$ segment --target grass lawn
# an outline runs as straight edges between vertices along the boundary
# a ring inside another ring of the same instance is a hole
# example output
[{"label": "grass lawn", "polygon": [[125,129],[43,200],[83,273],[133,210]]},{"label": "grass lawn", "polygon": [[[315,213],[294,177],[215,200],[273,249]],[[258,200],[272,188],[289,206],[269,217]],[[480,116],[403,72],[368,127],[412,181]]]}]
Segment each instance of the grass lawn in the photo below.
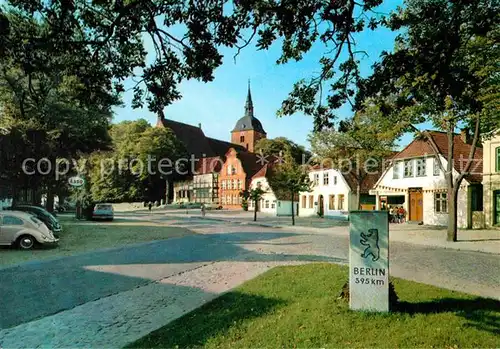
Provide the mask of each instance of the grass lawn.
[{"label": "grass lawn", "polygon": [[157,240],[161,240],[193,234],[190,230],[178,227],[169,227],[145,221],[126,221],[117,219],[112,222],[91,222],[77,221],[73,219],[61,219],[63,229],[58,246],[51,248],[39,248],[29,251],[22,251],[16,248],[4,247],[0,248],[0,265],[6,265],[19,263],[32,260],[38,260],[60,256],[65,256],[97,249],[117,247],[129,244]]},{"label": "grass lawn", "polygon": [[194,347],[225,348],[242,347],[246,348],[339,347],[436,347],[440,348],[485,347],[500,348],[500,302],[399,279],[392,280],[400,300],[400,310],[387,314],[376,314],[350,311],[346,302],[337,298],[343,284],[348,278],[348,268],[329,264],[310,264],[301,266],[276,268],[192,312],[130,345],[136,348],[178,348]]}]

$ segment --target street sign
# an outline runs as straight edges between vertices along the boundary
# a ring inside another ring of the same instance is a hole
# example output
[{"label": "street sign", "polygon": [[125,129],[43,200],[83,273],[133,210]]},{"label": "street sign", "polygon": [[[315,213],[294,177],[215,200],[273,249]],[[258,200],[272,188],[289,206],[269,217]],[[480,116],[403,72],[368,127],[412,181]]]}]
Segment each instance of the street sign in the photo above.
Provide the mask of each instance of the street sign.
[{"label": "street sign", "polygon": [[70,177],[68,180],[68,182],[71,186],[76,187],[76,188],[81,187],[85,184],[85,180],[83,178],[78,176],[73,176],[75,177]]},{"label": "street sign", "polygon": [[350,213],[350,240],[349,263],[350,272],[349,283],[350,309],[355,310],[385,312],[389,312],[389,230],[388,215],[387,211],[355,211]]}]

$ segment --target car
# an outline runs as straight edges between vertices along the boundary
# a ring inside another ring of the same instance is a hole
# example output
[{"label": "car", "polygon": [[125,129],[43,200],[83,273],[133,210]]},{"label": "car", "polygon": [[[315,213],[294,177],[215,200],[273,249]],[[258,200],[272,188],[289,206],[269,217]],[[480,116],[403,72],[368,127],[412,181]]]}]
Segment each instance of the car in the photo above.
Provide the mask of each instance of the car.
[{"label": "car", "polygon": [[112,221],[114,218],[114,210],[112,204],[100,203],[95,205],[93,212],[92,217],[95,220],[108,220]]},{"label": "car", "polygon": [[0,211],[0,245],[14,245],[19,247],[20,249],[27,250],[34,248],[37,244],[46,245],[56,245],[59,241],[42,221],[35,216],[29,213],[20,211],[9,211]]},{"label": "car", "polygon": [[53,233],[56,238],[59,238],[62,232],[62,228],[59,222],[55,216],[46,210],[44,208],[32,205],[16,205],[11,207],[6,208],[6,210],[10,210],[21,211],[29,213],[35,216],[45,224],[49,230]]}]

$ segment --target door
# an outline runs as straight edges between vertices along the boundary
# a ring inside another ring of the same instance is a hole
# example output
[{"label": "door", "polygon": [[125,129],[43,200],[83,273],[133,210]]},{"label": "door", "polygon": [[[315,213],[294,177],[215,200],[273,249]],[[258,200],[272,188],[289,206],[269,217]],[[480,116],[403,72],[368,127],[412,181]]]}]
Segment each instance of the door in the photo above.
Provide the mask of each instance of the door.
[{"label": "door", "polygon": [[324,214],[324,200],[323,195],[319,195],[318,206],[318,212],[320,216],[323,216]]},{"label": "door", "polygon": [[11,244],[14,240],[16,235],[23,227],[24,222],[18,218],[13,216],[5,215],[2,220],[0,226],[0,244]]},{"label": "door", "polygon": [[423,194],[421,189],[414,189],[416,190],[411,190],[409,194],[410,208],[410,215],[409,220],[419,222],[423,221]]},{"label": "door", "polygon": [[499,223],[500,225],[500,191],[495,191],[494,194],[494,224],[498,225]]}]

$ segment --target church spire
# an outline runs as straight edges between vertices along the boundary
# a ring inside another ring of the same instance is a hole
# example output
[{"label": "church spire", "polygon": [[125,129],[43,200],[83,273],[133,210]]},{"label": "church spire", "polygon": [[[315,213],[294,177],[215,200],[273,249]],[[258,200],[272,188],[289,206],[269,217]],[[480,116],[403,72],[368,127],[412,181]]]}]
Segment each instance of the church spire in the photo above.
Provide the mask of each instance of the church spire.
[{"label": "church spire", "polygon": [[247,98],[245,106],[245,116],[250,117],[254,117],[253,106],[252,98],[251,94],[250,83],[250,78],[248,81],[248,89]]}]

